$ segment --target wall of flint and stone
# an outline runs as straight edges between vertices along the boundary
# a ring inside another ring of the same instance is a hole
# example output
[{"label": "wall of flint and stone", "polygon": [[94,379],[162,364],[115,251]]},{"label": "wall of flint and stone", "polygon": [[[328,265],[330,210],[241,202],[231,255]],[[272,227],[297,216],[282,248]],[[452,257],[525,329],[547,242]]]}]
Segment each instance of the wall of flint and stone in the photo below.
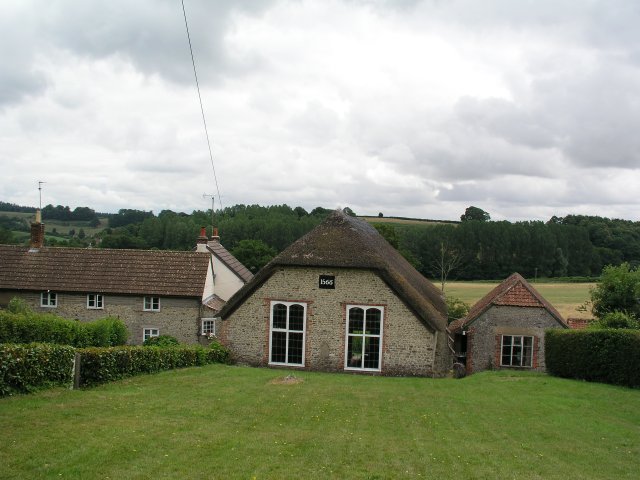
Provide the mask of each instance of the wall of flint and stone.
[{"label": "wall of flint and stone", "polygon": [[500,369],[500,343],[502,335],[521,335],[534,337],[533,370],[545,371],[544,352],[544,330],[550,328],[563,328],[553,316],[545,308],[530,307],[502,306],[496,305],[491,307],[470,325],[468,332],[467,371],[471,373],[489,369]]},{"label": "wall of flint and stone", "polygon": [[[253,365],[268,365],[269,341],[270,302],[274,300],[307,303],[304,369],[339,372],[344,370],[346,323],[346,305],[384,306],[381,373],[385,375],[439,375],[448,364],[444,334],[436,335],[426,327],[380,277],[369,271],[353,269],[291,268],[280,268],[222,323],[219,333],[220,340],[230,348],[238,362]],[[320,275],[335,275],[335,289],[320,289],[318,283]]]},{"label": "wall of flint and stone", "polygon": [[129,344],[139,345],[143,343],[143,328],[158,328],[161,335],[171,335],[175,337],[182,343],[194,344],[200,341],[199,333],[200,329],[201,305],[199,298],[188,298],[160,297],[161,307],[159,312],[143,311],[143,296],[130,296],[103,294],[104,309],[87,309],[87,294],[67,293],[57,292],[57,308],[40,307],[40,292],[3,292],[0,305],[6,305],[10,299],[16,296],[24,299],[34,311],[53,313],[64,318],[82,321],[90,321],[108,317],[114,317],[119,318],[126,324],[129,331]]}]

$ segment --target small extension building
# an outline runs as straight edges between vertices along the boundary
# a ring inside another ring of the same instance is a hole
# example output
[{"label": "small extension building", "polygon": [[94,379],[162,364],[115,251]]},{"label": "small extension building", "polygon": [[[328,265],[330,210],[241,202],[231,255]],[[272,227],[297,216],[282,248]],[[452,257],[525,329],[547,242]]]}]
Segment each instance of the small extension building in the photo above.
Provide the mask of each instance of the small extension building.
[{"label": "small extension building", "polygon": [[5,307],[13,297],[22,298],[35,311],[48,311],[69,319],[89,321],[109,316],[120,318],[129,329],[129,344],[140,344],[149,337],[167,334],[175,337],[182,343],[206,342],[209,337],[215,334],[218,312],[225,302],[251,278],[252,274],[233,257],[219,242],[217,234],[210,241],[202,231],[195,251],[185,252],[150,250],[89,249],[44,247],[44,225],[37,220],[32,226],[31,246],[0,245],[0,307]]},{"label": "small extension building", "polygon": [[430,376],[443,374],[451,367],[446,335],[446,306],[439,290],[410,265],[374,228],[365,222],[336,210],[320,225],[285,249],[238,291],[221,310],[222,326],[219,333],[220,340],[229,347],[238,362],[252,365],[293,367],[311,370],[361,372],[388,375],[413,375]]},{"label": "small extension building", "polygon": [[489,369],[512,368],[545,371],[544,342],[544,330],[551,328],[569,328],[567,324],[557,310],[518,273],[514,273],[475,304],[470,310],[467,316],[450,324],[448,330],[453,339],[457,358],[466,365],[467,374]]}]

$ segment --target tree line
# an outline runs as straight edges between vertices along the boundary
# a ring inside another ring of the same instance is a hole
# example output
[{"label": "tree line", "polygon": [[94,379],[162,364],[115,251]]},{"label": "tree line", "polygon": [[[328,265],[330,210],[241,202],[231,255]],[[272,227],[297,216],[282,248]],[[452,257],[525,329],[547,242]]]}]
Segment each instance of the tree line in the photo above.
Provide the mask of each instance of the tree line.
[{"label": "tree line", "polygon": [[[627,263],[632,267],[640,266],[640,222],[582,215],[554,216],[548,221],[531,221],[521,222],[491,221],[488,213],[475,207],[468,207],[458,223],[427,224],[373,223],[383,236],[409,260],[421,273],[430,278],[470,280],[502,279],[516,271],[527,277],[584,277],[599,276],[605,266]],[[246,205],[234,205],[214,212],[197,210],[189,214],[163,210],[157,215],[150,211],[125,209],[109,216],[109,227],[91,238],[82,239],[83,243],[105,248],[124,248],[192,250],[202,226],[207,226],[207,235],[212,236],[211,222],[218,228],[223,245],[255,272],[278,253],[320,223],[331,210],[319,207],[308,212],[303,207]],[[58,212],[63,218],[76,211],[83,220],[96,213],[91,208],[79,207],[72,212],[66,207],[48,205],[43,211],[43,218],[52,218],[52,212]],[[355,215],[351,209],[345,208],[346,213]]]}]

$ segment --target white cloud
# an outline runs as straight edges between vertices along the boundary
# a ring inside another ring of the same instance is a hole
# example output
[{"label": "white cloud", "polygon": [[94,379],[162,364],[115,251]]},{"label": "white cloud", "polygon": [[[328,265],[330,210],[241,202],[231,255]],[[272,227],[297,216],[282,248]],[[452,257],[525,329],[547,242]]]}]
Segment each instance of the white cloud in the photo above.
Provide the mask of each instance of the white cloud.
[{"label": "white cloud", "polygon": [[[360,213],[456,219],[471,204],[484,208],[496,219],[546,218],[574,212],[638,219],[638,203],[630,194],[640,187],[637,126],[640,121],[640,12],[635,2],[509,1],[326,1],[219,2],[185,1],[223,205],[249,203],[301,205],[306,208],[348,206]],[[193,210],[208,208],[202,193],[216,193],[179,1],[77,3],[59,0],[45,3],[25,2],[0,6],[0,26],[7,41],[0,46],[0,152],[2,200],[34,205],[38,180],[46,180],[44,202],[114,211],[125,208]]]}]

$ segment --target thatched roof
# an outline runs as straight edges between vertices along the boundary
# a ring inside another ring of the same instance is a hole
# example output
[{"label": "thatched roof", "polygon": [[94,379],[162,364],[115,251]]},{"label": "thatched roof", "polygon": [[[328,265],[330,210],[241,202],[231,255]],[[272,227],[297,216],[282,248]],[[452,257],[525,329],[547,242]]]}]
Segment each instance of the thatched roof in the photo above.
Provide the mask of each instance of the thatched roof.
[{"label": "thatched roof", "polygon": [[209,255],[205,253],[146,250],[91,249],[47,247],[35,249],[20,246],[0,245],[0,289],[38,291],[49,290],[61,292],[87,292],[154,295],[188,297],[202,297],[209,263]]},{"label": "thatched roof", "polygon": [[475,304],[471,308],[468,314],[463,318],[455,321],[450,324],[448,328],[449,332],[462,331],[492,306],[496,305],[503,306],[528,307],[533,308],[544,308],[562,325],[568,329],[568,325],[558,311],[533,287],[518,273],[514,273],[492,290]]},{"label": "thatched roof", "polygon": [[423,276],[369,224],[336,209],[322,223],[288,247],[261,270],[241,289],[229,300],[221,312],[221,317],[226,318],[279,268],[288,266],[299,267],[352,268],[371,270],[379,276],[430,329],[437,331],[445,330],[446,323],[446,305],[439,290]]}]

